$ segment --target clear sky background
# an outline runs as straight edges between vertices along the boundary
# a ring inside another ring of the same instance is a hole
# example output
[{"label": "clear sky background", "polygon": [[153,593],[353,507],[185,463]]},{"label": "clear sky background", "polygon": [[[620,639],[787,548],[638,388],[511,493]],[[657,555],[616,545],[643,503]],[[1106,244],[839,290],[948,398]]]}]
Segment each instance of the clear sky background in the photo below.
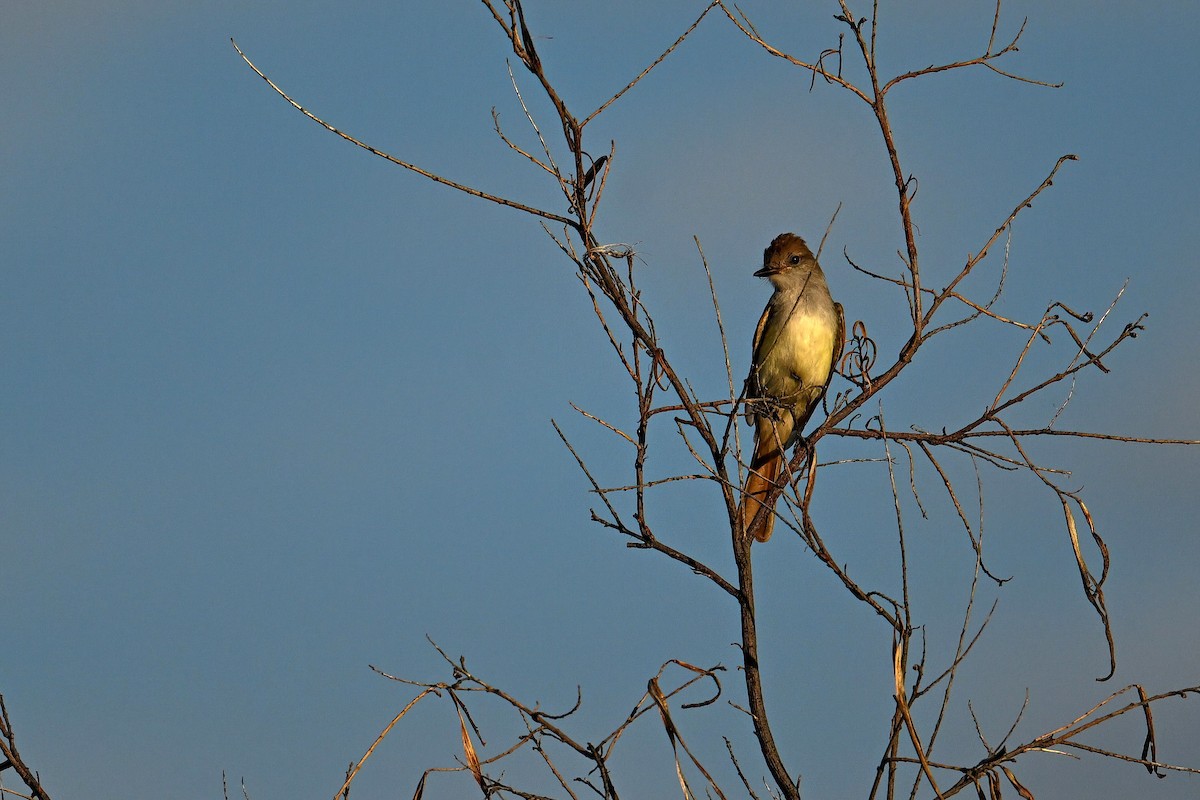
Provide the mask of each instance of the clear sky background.
[{"label": "clear sky background", "polygon": [[[626,422],[634,406],[569,266],[533,220],[431,184],[339,140],[287,107],[234,54],[229,37],[308,108],[383,149],[468,183],[562,212],[556,190],[494,136],[489,109],[523,142],[531,142],[505,72],[506,42],[481,3],[5,0],[0,16],[0,681],[25,754],[55,798],[219,798],[222,769],[256,800],[332,796],[346,767],[413,693],[367,669],[432,680],[448,677],[425,635],[518,695],[560,710],[584,687],[578,736],[595,740],[618,723],[665,659],[737,665],[735,608],[707,584],[659,556],[635,550],[587,521],[594,498],[548,422],[558,418],[606,483],[628,482],[630,453],[570,409],[569,401]],[[1148,330],[1080,380],[1061,427],[1197,438],[1197,354],[1200,7],[1191,2],[1013,2],[1005,3],[1002,37],[1031,17],[1011,71],[1066,85],[1058,91],[1009,82],[983,69],[914,82],[891,96],[898,144],[921,189],[915,204],[927,281],[945,281],[1066,152],[1080,156],[1015,224],[1004,313],[1033,322],[1053,299],[1101,313],[1128,278],[1111,330],[1147,310]],[[839,253],[894,275],[901,243],[883,149],[864,105],[763,54],[714,13],[669,61],[589,129],[594,154],[618,146],[598,229],[603,240],[634,243],[642,257],[642,286],[664,342],[703,395],[721,396],[726,380],[693,234],[710,260],[739,379],[768,286],[751,276],[769,239],[787,229],[818,240],[838,202],[845,205],[822,258],[835,296],[873,332],[886,362],[904,339],[902,296],[849,270]],[[1156,691],[1200,683],[1196,454],[1185,449],[1051,442],[1038,455],[1072,472],[1113,552],[1109,597],[1120,667],[1108,685],[1102,631],[1081,593],[1058,507],[1032,480],[985,471],[989,565],[1015,580],[980,597],[1001,599],[993,624],[959,682],[945,752],[983,757],[965,713],[968,698],[995,743],[1030,697],[1016,740],[1056,728],[1128,682]],[[780,744],[811,798],[865,796],[886,734],[890,633],[842,592],[793,537],[778,535],[758,557],[766,678]],[[587,113],[646,65],[697,16],[700,2],[528,2],[529,21],[551,74],[577,112]],[[929,349],[884,407],[891,428],[953,426],[979,413],[1023,339],[988,323]],[[913,596],[936,664],[954,638],[972,555],[927,466],[917,472],[930,520],[905,501],[919,587]],[[869,465],[828,471],[817,508],[830,547],[866,581],[893,588],[895,541],[885,470]],[[989,34],[991,5],[973,2],[882,3],[881,62],[888,73],[978,54]],[[423,705],[391,735],[354,789],[356,797],[410,796],[424,767],[452,764],[460,744],[451,706]],[[1017,770],[1038,797],[1195,798],[1200,781],[1176,773],[1159,782],[1138,767],[1041,755]],[[726,527],[711,489],[682,485],[659,491],[650,513],[660,535],[728,570]],[[743,7],[779,46],[810,58],[836,42],[835,3],[746,2]],[[617,763],[633,797],[678,792],[663,732],[648,724]],[[728,734],[752,776],[763,774],[740,713],[717,706],[681,719],[688,740],[718,763]],[[1200,715],[1194,699],[1157,710],[1162,759],[1200,767]],[[1138,753],[1142,737],[1133,721],[1086,740]],[[470,780],[459,774],[431,783],[429,796],[470,796]],[[667,431],[655,474],[689,467]],[[1055,370],[1070,354],[1062,334],[1031,366]],[[823,458],[878,455],[877,449],[829,442]],[[1021,421],[1044,425],[1062,393],[1040,400]]]}]

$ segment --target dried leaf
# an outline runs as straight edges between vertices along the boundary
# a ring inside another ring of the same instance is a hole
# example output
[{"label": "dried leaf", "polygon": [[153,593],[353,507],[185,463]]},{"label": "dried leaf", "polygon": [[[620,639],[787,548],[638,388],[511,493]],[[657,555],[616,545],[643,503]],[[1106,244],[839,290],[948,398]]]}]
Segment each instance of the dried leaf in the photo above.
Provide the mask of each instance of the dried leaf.
[{"label": "dried leaf", "polygon": [[485,796],[487,793],[478,758],[472,741],[468,732],[462,712],[456,702],[456,710],[458,714],[460,722],[460,728],[465,758],[468,766]]},{"label": "dried leaf", "polygon": [[1110,665],[1109,673],[1096,680],[1103,681],[1111,678],[1116,669],[1115,645],[1110,621],[1103,593],[1102,586],[1107,576],[1110,560],[1107,546],[1094,527],[1094,522],[1085,504],[1077,498],[1071,497],[1083,513],[1093,540],[1100,551],[1103,563],[1100,580],[1096,579],[1087,566],[1081,547],[1075,518],[1066,497],[1059,495],[1064,512],[1067,528],[1077,562],[1077,566],[1086,597],[1101,619],[1108,645]]},{"label": "dried leaf", "polygon": [[648,693],[658,709],[672,748],[677,776],[685,800],[694,800],[694,796],[683,773],[681,761],[678,752],[678,734],[675,726],[670,716],[666,698],[660,687],[657,676],[648,681]]},{"label": "dried leaf", "polygon": [[[1152,712],[1145,690],[1141,685],[1135,685],[1142,704],[1146,726],[1146,735],[1141,753],[1141,759],[1156,762],[1157,760],[1157,752],[1156,737]],[[1155,766],[1146,763],[1146,770],[1162,779],[1166,775]]]},{"label": "dried leaf", "polygon": [[1001,785],[993,772],[990,771],[986,773],[989,786],[989,796],[990,800],[1002,800],[1002,796],[1000,787]]},{"label": "dried leaf", "polygon": [[906,698],[906,694],[902,661],[902,649],[900,643],[894,640],[893,651],[894,678],[895,692],[896,698],[902,701]]},{"label": "dried leaf", "polygon": [[1001,765],[1001,768],[1010,782],[1024,800],[1035,800],[1034,795],[1019,782],[1011,770],[1007,767]]},{"label": "dried leaf", "polygon": [[422,800],[427,777],[429,773],[425,771],[422,775],[419,781],[413,796],[413,800]]}]

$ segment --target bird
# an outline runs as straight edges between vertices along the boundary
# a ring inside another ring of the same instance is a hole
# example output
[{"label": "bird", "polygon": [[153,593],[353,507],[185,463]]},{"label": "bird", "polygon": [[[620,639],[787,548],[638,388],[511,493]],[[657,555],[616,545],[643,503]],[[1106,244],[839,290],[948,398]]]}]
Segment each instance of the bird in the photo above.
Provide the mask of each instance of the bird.
[{"label": "bird", "polygon": [[784,472],[785,450],[801,440],[803,429],[824,395],[844,345],[845,332],[843,307],[832,299],[822,268],[803,238],[793,233],[782,233],[764,251],[763,266],[753,275],[767,278],[775,289],[761,316],[754,335],[751,369],[746,383],[747,419],[754,428],[754,449],[742,499],[742,517],[745,532],[761,543],[771,539],[775,516],[765,500]]}]

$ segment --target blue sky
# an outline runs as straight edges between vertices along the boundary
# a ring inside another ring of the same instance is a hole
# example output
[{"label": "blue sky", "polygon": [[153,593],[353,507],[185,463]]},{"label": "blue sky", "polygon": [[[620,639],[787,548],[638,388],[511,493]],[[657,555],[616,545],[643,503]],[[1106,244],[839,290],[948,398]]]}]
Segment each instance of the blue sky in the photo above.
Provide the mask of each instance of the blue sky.
[{"label": "blue sky", "polygon": [[[488,190],[561,211],[557,192],[495,138],[489,109],[528,143],[504,64],[509,51],[486,9],[476,3],[12,2],[0,26],[0,275],[0,587],[0,682],[25,753],[55,798],[219,797],[222,769],[259,800],[333,794],[347,765],[412,694],[367,669],[436,680],[446,676],[425,635],[520,695],[560,708],[585,691],[580,736],[598,736],[621,720],[665,659],[736,665],[734,608],[697,578],[587,522],[594,498],[548,422],[557,418],[605,482],[627,482],[628,455],[568,405],[626,421],[634,406],[569,266],[532,220],[431,184],[346,144],[289,109],[233,53],[230,36],[285,89],[326,119],[393,154]],[[1062,425],[1148,436],[1198,438],[1195,370],[1200,154],[1195,89],[1200,10],[1191,2],[1005,3],[1002,33],[1030,20],[1011,70],[1066,86],[1050,91],[971,70],[898,87],[891,99],[900,153],[921,184],[915,207],[927,280],[946,280],[1066,152],[1080,156],[1015,224],[1003,313],[1035,320],[1051,300],[1101,312],[1128,278],[1113,327],[1149,311],[1148,330],[1080,381]],[[760,53],[715,13],[671,59],[588,129],[596,153],[618,144],[598,231],[606,241],[632,242],[643,258],[641,284],[666,346],[703,395],[720,396],[726,380],[693,234],[709,257],[739,378],[768,287],[751,276],[766,242],[785,229],[818,239],[835,206],[845,204],[823,259],[834,295],[873,332],[885,360],[903,342],[903,298],[849,270],[839,252],[894,274],[899,239],[893,188],[865,106]],[[1184,449],[1050,442],[1039,453],[1072,472],[1113,552],[1108,592],[1120,663],[1111,687],[1091,681],[1106,670],[1102,633],[1080,593],[1058,507],[1028,479],[987,474],[985,530],[993,569],[1017,577],[1002,590],[993,626],[959,685],[952,750],[981,756],[965,718],[967,698],[998,740],[1030,690],[1026,738],[1067,721],[1128,682],[1158,690],[1198,684],[1196,455]],[[883,740],[889,683],[888,632],[849,600],[796,541],[780,536],[758,554],[765,664],[780,740],[809,797],[866,795]],[[529,3],[530,25],[568,103],[585,114],[645,66],[696,17],[697,2]],[[950,425],[977,414],[1023,342],[1005,329],[986,327],[929,348],[884,406],[891,427]],[[859,574],[894,581],[886,472],[868,465],[827,478],[819,504],[827,540]],[[918,474],[931,519],[908,518],[921,566],[916,602],[932,643],[953,638],[971,554],[929,471]],[[891,72],[976,54],[988,37],[989,4],[929,2],[898,12],[884,3],[879,53]],[[424,767],[450,764],[459,747],[452,708],[424,705],[392,735],[354,790],[362,797],[411,792]],[[1038,797],[1194,797],[1196,780],[1047,755],[1018,770]],[[699,487],[672,486],[655,495],[655,527],[699,556],[729,568],[717,498]],[[832,5],[749,2],[742,6],[778,46],[810,57],[836,41]],[[677,790],[663,734],[648,725],[620,766],[646,797]],[[1189,702],[1156,712],[1163,760],[1200,765],[1200,722]],[[719,760],[723,732],[748,749],[743,718],[712,708],[685,719],[685,736]],[[1091,741],[1139,750],[1140,734],[1130,724]],[[656,474],[688,467],[668,430]],[[526,76],[517,74],[546,131],[554,127]],[[471,789],[458,775],[429,787],[454,797]],[[835,442],[822,457],[878,454]],[[1031,409],[1031,421],[1051,415],[1058,395]]]}]

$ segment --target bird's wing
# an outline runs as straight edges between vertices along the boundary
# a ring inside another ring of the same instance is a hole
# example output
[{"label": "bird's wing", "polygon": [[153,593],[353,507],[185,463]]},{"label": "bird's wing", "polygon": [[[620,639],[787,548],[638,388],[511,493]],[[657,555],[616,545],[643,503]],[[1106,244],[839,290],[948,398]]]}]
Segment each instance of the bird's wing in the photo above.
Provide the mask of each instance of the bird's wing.
[{"label": "bird's wing", "polygon": [[844,312],[842,305],[835,302],[834,305],[837,321],[835,329],[835,337],[829,376],[829,381],[837,370],[838,363],[843,353],[846,343],[846,334]]},{"label": "bird's wing", "polygon": [[[768,319],[770,308],[770,302],[764,308],[754,334],[752,346],[752,357],[750,371],[746,384],[746,390],[749,397],[758,397],[762,395],[757,379],[756,365],[759,354],[759,347]],[[748,423],[753,425],[755,421],[755,415],[748,404],[746,410],[746,418]]]}]

